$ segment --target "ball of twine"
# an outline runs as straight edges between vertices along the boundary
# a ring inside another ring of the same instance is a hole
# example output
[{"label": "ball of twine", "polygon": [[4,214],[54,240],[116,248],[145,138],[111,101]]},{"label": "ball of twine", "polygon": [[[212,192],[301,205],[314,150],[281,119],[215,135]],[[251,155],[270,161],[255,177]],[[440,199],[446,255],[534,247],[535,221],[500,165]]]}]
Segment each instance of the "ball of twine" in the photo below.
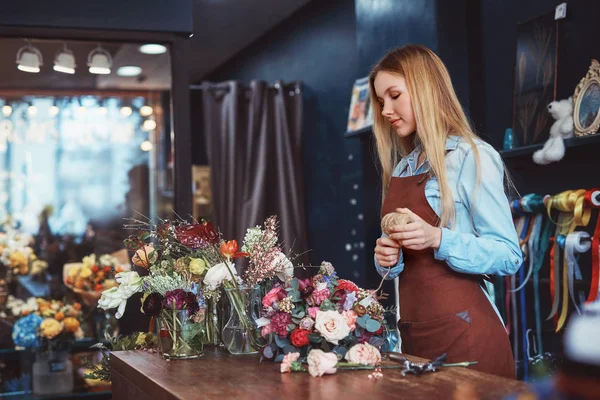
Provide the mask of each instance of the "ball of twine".
[{"label": "ball of twine", "polygon": [[391,232],[392,227],[398,225],[403,225],[412,222],[411,217],[407,214],[402,214],[397,212],[393,212],[385,215],[382,219],[381,224],[381,228],[383,233],[389,236]]}]

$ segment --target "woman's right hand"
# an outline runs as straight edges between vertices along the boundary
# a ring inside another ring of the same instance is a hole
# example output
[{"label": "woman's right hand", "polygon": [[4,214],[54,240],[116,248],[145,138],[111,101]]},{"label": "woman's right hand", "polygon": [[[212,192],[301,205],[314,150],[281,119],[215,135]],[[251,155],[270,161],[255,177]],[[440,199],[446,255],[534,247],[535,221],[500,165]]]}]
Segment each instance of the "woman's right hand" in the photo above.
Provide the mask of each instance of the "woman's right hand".
[{"label": "woman's right hand", "polygon": [[375,256],[377,261],[380,266],[385,267],[393,267],[398,263],[400,254],[400,249],[401,247],[398,241],[386,237],[382,237],[377,240],[375,250]]}]

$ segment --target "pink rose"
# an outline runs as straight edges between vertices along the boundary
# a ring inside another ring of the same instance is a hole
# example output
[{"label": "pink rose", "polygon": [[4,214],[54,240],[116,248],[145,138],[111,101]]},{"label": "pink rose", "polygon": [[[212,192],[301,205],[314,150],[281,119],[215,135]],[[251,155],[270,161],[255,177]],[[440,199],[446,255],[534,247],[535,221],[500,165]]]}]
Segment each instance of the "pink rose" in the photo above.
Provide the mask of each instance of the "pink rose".
[{"label": "pink rose", "polygon": [[309,315],[313,320],[316,319],[317,313],[320,310],[319,307],[309,307],[308,310]]},{"label": "pink rose", "polygon": [[307,358],[308,366],[309,364],[308,370],[310,374],[314,377],[319,377],[325,374],[333,374],[337,372],[336,366],[338,361],[336,353],[326,353],[321,350],[315,349],[310,351],[310,352]]},{"label": "pink rose", "polygon": [[293,362],[297,361],[300,355],[300,354],[296,352],[297,353],[289,353],[285,355],[282,361],[280,369],[282,373],[291,372],[291,367]]},{"label": "pink rose", "polygon": [[344,357],[351,363],[356,363],[364,365],[375,366],[379,365],[381,362],[381,355],[378,349],[371,345],[367,343],[361,343],[363,344],[358,344],[350,348]]},{"label": "pink rose", "polygon": [[262,300],[262,306],[266,308],[271,307],[273,303],[279,300],[279,295],[283,288],[279,287],[275,287],[265,295],[265,296]]},{"label": "pink rose", "polygon": [[312,330],[312,329],[314,325],[314,321],[312,318],[308,317],[303,317],[299,324],[299,328],[306,330]]},{"label": "pink rose", "polygon": [[272,325],[270,324],[267,325],[262,327],[261,334],[264,337],[268,335],[273,332]]},{"label": "pink rose", "polygon": [[351,310],[347,311],[343,311],[342,314],[345,319],[347,324],[350,329],[351,333],[352,332],[356,329],[356,323],[357,315],[355,311]]}]

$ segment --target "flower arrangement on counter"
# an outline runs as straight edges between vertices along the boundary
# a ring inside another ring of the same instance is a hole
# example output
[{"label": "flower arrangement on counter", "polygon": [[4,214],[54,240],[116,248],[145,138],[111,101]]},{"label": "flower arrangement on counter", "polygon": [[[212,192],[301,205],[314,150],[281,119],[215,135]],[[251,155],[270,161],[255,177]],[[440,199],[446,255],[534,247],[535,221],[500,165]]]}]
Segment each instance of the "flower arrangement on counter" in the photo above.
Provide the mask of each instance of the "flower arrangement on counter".
[{"label": "flower arrangement on counter", "polygon": [[119,265],[117,260],[109,254],[105,254],[98,256],[94,253],[83,258],[82,263],[67,264],[69,267],[66,272],[65,283],[69,287],[88,292],[101,291],[117,286],[115,278],[115,274],[125,271],[126,267]]},{"label": "flower arrangement on counter", "polygon": [[317,275],[306,279],[292,279],[285,284],[277,285],[262,299],[263,313],[264,317],[258,320],[263,336],[268,339],[268,343],[262,350],[262,357],[276,361],[283,361],[285,356],[294,353],[301,359],[311,359],[310,355],[316,350],[326,352],[327,356],[337,360],[345,357],[354,363],[358,351],[362,355],[367,349],[375,354],[379,354],[377,348],[381,348],[385,343],[384,335],[385,323],[384,317],[385,309],[378,300],[377,291],[369,291],[359,288],[351,281],[338,278],[333,266],[327,262],[323,262]]},{"label": "flower arrangement on counter", "polygon": [[[104,291],[98,305],[104,309],[118,308],[116,316],[121,317],[128,299],[135,293],[143,292],[142,309],[146,315],[160,318],[166,325],[164,329],[174,339],[172,333],[178,323],[174,312],[187,310],[187,319],[198,324],[206,324],[206,301],[216,301],[221,295],[221,290],[225,289],[233,308],[246,328],[256,330],[255,323],[247,309],[247,300],[239,290],[256,285],[277,276],[286,279],[292,278],[293,265],[283,253],[277,242],[277,217],[270,217],[263,228],[259,226],[249,229],[240,253],[237,241],[225,241],[212,223],[204,221],[191,224],[185,221],[162,220],[156,225],[137,220],[130,227],[142,233],[128,237],[124,245],[135,254],[132,259],[134,265],[148,269],[148,275],[141,277],[135,271],[127,271],[116,274],[118,286]],[[248,257],[250,266],[243,274],[239,274],[233,262],[237,257]],[[198,327],[187,325],[190,332],[197,332]]]},{"label": "flower arrangement on counter", "polygon": [[66,304],[57,300],[46,300],[38,298],[34,300],[38,308],[31,310],[33,302],[30,298],[26,303],[29,307],[21,309],[21,317],[16,322],[13,328],[12,337],[14,343],[17,347],[28,348],[39,348],[46,350],[65,349],[72,340],[83,338],[83,331],[81,328],[81,321],[82,315],[80,303]]}]

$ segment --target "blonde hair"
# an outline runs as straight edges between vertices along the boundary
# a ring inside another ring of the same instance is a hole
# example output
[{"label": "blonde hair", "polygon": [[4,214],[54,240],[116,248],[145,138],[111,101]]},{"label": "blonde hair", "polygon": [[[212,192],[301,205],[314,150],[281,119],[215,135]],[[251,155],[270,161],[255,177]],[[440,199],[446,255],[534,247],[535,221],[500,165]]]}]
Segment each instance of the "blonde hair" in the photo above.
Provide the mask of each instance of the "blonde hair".
[{"label": "blonde hair", "polygon": [[[448,71],[442,61],[433,51],[422,45],[407,45],[390,51],[374,66],[370,74],[370,96],[374,122],[373,130],[375,135],[378,155],[382,168],[382,203],[385,196],[395,167],[401,158],[413,150],[417,143],[421,143],[429,162],[431,173],[439,181],[441,202],[441,217],[440,226],[453,226],[455,221],[455,212],[453,195],[448,182],[445,159],[446,153],[446,140],[449,135],[462,136],[472,147],[476,164],[476,187],[480,181],[480,161],[479,154],[475,141],[479,138],[473,131],[454,90]],[[404,77],[412,104],[417,130],[416,136],[404,139],[400,138],[390,124],[388,119],[382,115],[382,107],[377,98],[374,86],[374,81],[378,73],[383,71]]]}]

